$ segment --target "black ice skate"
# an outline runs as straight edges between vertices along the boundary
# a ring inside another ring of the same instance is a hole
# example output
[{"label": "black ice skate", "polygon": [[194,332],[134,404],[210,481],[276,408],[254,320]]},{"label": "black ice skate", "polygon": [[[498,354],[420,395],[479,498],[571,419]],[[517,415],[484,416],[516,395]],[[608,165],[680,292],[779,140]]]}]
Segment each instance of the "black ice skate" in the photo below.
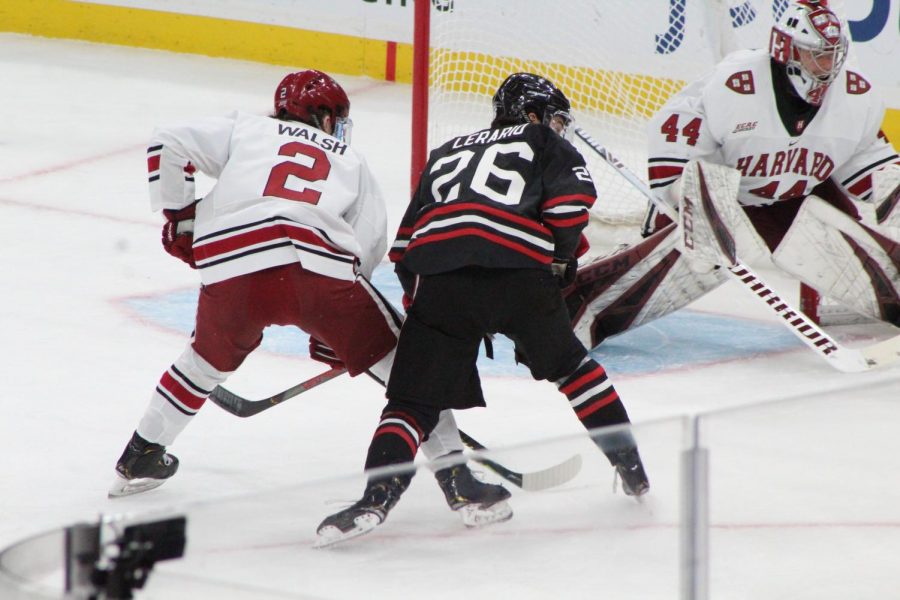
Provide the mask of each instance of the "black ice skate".
[{"label": "black ice skate", "polygon": [[476,479],[471,470],[464,463],[435,471],[435,477],[451,509],[458,512],[467,527],[479,527],[508,520],[512,517],[512,510],[506,501],[510,496],[510,492],[500,485],[485,483]]},{"label": "black ice skate", "polygon": [[109,498],[131,495],[152,489],[161,485],[177,471],[179,463],[178,458],[165,452],[165,447],[159,444],[149,442],[135,432],[126,447],[116,465],[116,478],[108,493]]},{"label": "black ice skate", "polygon": [[411,475],[398,475],[389,478],[369,482],[363,494],[363,498],[347,508],[326,518],[318,527],[315,548],[321,548],[351,539],[367,533],[383,522],[411,481]]},{"label": "black ice skate", "polygon": [[649,482],[637,448],[634,447],[606,454],[615,469],[617,478],[621,479],[623,491],[626,495],[640,497],[649,491]]}]

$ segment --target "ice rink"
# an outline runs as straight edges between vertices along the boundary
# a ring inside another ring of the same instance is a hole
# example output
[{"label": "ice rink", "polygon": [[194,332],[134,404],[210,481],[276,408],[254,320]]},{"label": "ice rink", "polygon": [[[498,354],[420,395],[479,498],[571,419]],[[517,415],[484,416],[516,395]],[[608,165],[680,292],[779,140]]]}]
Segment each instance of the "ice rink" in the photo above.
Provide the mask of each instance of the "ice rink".
[{"label": "ice rink", "polygon": [[[494,450],[494,459],[520,471],[541,469],[579,453],[584,461],[578,476],[560,488],[530,493],[512,487],[513,520],[484,530],[465,530],[424,468],[384,525],[366,537],[330,550],[312,549],[316,524],[361,493],[364,455],[383,403],[382,389],[366,378],[340,378],[250,419],[237,419],[209,403],[170,449],[182,460],[178,475],[156,491],[114,501],[105,496],[115,465],[161,374],[182,351],[190,332],[199,276],[163,251],[159,240],[162,217],[149,211],[145,148],[154,125],[240,110],[268,114],[275,85],[285,73],[312,65],[273,66],[0,33],[0,247],[2,360],[0,364],[0,549],[33,535],[103,515],[188,514],[187,556],[158,566],[141,598],[565,598],[678,599],[681,585],[682,451],[696,434],[710,457],[709,591],[713,599],[900,600],[900,367],[853,375],[837,372],[801,344],[746,292],[730,282],[682,312],[606,343],[593,353],[607,367],[631,415],[653,488],[643,504],[612,491],[613,474],[552,384],[533,381],[500,343],[496,360],[482,362],[487,408],[457,413],[460,427]],[[410,86],[336,75],[351,97],[354,145],[367,157],[388,201],[391,239],[407,202],[409,186]],[[252,398],[273,394],[325,369],[307,358],[304,335],[275,329],[227,385]],[[831,333],[850,347],[899,333],[882,324],[836,327]],[[795,302],[797,285],[775,272],[762,271],[766,279]],[[398,291],[389,265],[382,264],[374,281],[394,299]],[[38,585],[59,585],[57,573]]]}]

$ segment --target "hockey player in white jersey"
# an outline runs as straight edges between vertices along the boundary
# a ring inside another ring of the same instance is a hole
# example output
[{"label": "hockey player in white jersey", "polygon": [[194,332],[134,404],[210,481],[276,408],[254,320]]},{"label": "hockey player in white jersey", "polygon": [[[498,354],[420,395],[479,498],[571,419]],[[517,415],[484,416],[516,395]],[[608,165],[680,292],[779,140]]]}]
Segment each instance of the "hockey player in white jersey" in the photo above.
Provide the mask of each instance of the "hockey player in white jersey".
[{"label": "hockey player in white jersey", "polygon": [[[729,225],[741,261],[771,264],[858,313],[900,326],[900,248],[894,228],[900,224],[896,179],[900,158],[879,129],[885,106],[864,74],[845,65],[849,47],[843,26],[825,1],[802,0],[791,3],[773,28],[768,50],[741,50],[726,57],[708,75],[684,88],[664,105],[649,124],[649,181],[654,200],[677,212],[685,197],[700,198],[694,177],[681,177],[700,162],[705,168],[739,172],[737,189],[724,199],[725,190],[711,190],[720,202],[740,205]],[[695,300],[728,279],[724,271],[684,250],[684,225],[670,221],[652,202],[643,226],[644,242],[581,268],[567,299],[576,332],[585,344],[594,347],[605,338],[659,318]],[[866,202],[876,205],[870,220],[863,222],[857,207]],[[880,178],[893,184],[878,186]]]},{"label": "hockey player in white jersey", "polygon": [[[350,147],[349,99],[340,85],[324,72],[309,70],[288,74],[276,88],[272,117],[239,112],[155,130],[147,153],[151,207],[164,212],[163,247],[198,270],[202,282],[192,340],[161,378],[136,429],[118,462],[110,497],[132,494],[159,486],[176,472],[179,460],[166,451],[219,384],[223,383],[261,342],[264,328],[270,325],[293,325],[311,334],[310,356],[329,364],[346,366],[351,376],[367,371],[384,383],[388,378],[402,319],[368,281],[387,250],[385,204],[364,158]],[[510,495],[503,487],[478,482],[463,464],[434,473],[452,508],[484,498]],[[423,447],[432,459],[463,449],[451,411],[443,412],[438,432]],[[194,172],[199,171],[218,180],[202,200],[195,200]]]}]

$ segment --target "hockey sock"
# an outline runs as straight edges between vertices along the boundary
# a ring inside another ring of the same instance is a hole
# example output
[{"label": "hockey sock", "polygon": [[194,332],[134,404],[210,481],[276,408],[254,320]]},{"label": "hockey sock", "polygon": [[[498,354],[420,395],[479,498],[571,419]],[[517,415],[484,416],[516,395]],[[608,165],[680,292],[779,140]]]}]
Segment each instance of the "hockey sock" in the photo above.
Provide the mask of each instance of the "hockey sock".
[{"label": "hockey sock", "polygon": [[166,446],[170,445],[202,406],[213,389],[220,383],[224,382],[230,374],[216,370],[189,346],[161,377],[143,417],[137,428],[137,432],[146,440]]},{"label": "hockey sock", "polygon": [[386,410],[382,415],[369,447],[365,465],[366,470],[389,465],[412,461],[415,457],[423,436],[421,428],[413,417],[403,412]]},{"label": "hockey sock", "polygon": [[[628,414],[615,389],[602,366],[587,355],[574,372],[556,382],[559,389],[568,399],[570,405],[585,428],[589,430],[605,427],[631,424]],[[636,445],[629,431],[609,433],[594,440],[606,454]]]}]

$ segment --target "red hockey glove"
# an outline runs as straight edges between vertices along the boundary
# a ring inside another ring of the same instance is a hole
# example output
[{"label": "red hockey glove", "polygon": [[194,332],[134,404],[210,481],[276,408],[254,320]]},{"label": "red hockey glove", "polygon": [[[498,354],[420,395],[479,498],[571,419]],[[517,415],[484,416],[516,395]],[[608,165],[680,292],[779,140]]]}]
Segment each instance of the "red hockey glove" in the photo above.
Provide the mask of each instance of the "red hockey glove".
[{"label": "red hockey glove", "polygon": [[579,258],[586,254],[590,249],[590,245],[586,236],[582,233],[579,238],[579,242],[575,252],[575,257]]},{"label": "red hockey glove", "polygon": [[413,302],[413,298],[404,292],[401,299],[402,306],[405,312],[407,313]]},{"label": "red hockey glove", "polygon": [[575,280],[577,272],[577,258],[572,257],[567,259],[554,258],[551,266],[551,270],[554,276],[558,278],[558,281],[561,288],[566,288],[573,284]]},{"label": "red hockey glove", "polygon": [[192,250],[193,236],[193,226],[197,201],[180,210],[164,209],[163,214],[167,220],[163,227],[161,237],[162,244],[166,252],[188,264],[193,268],[196,268]]},{"label": "red hockey glove", "polygon": [[320,362],[327,364],[333,368],[344,368],[344,363],[339,359],[334,350],[321,341],[314,337],[310,336],[309,345],[309,353],[311,358]]}]

